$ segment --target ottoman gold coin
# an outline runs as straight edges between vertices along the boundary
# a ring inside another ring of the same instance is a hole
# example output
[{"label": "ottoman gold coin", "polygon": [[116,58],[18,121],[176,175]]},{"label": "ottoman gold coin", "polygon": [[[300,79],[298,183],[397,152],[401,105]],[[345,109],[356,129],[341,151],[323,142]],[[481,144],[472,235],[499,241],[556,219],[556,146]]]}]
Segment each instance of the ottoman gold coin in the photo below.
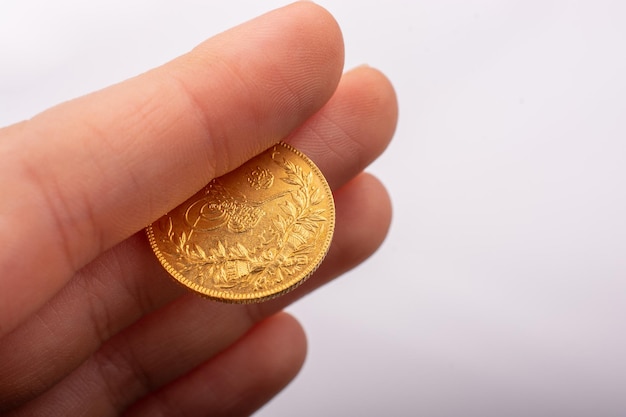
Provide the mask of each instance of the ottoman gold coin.
[{"label": "ottoman gold coin", "polygon": [[313,162],[300,152],[285,143],[280,143],[250,160],[234,171],[213,180],[202,190],[149,226],[147,232],[152,249],[165,269],[180,283],[201,295],[220,301],[235,303],[258,302],[278,296],[298,286],[316,270],[328,251],[334,230],[335,212],[332,194],[327,182]]}]

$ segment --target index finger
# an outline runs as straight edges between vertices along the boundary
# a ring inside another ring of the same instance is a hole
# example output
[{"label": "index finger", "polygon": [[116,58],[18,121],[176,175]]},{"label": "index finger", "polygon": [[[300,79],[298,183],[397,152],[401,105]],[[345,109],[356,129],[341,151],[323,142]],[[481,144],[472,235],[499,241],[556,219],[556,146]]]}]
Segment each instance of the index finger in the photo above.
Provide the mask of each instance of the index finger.
[{"label": "index finger", "polygon": [[0,131],[0,158],[7,162],[0,167],[0,194],[5,198],[0,210],[0,236],[10,237],[0,255],[0,336],[12,328],[58,290],[72,274],[104,250],[134,233],[195,192],[213,178],[227,172],[282,138],[322,106],[331,96],[341,75],[343,50],[340,31],[330,15],[312,3],[301,2],[270,13],[211,39],[189,53],[153,71],[102,91],[56,107],[27,122]]}]

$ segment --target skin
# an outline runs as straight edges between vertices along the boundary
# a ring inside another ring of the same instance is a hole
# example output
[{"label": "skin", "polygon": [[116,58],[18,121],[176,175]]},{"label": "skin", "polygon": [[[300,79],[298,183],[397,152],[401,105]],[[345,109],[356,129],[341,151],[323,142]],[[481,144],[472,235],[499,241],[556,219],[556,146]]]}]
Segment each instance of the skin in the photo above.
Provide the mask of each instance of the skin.
[{"label": "skin", "polygon": [[[365,66],[343,73],[343,45],[340,30],[328,12],[312,3],[300,2],[269,13],[208,40],[185,55],[140,76],[51,109],[29,120],[0,130],[0,236],[4,236],[0,260],[0,394],[0,412],[18,416],[57,415],[141,415],[160,416],[249,415],[272,398],[298,373],[306,353],[306,337],[296,319],[281,311],[287,305],[362,262],[380,246],[390,225],[391,207],[387,193],[379,181],[362,170],[384,150],[393,135],[397,117],[396,96],[390,83],[379,71]],[[308,156],[320,167],[334,191],[337,211],[335,236],[329,254],[319,270],[303,286],[277,299],[260,304],[228,305],[201,299],[174,283],[153,256],[142,229],[205,185],[283,138]]]}]

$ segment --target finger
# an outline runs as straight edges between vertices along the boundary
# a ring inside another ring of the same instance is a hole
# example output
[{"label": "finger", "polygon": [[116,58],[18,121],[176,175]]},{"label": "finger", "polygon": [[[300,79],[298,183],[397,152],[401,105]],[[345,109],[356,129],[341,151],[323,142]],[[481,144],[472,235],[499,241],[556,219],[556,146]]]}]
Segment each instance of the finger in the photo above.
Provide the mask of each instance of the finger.
[{"label": "finger", "polygon": [[[174,284],[156,260],[141,234],[108,252],[96,262],[81,270],[63,291],[35,316],[11,335],[0,342],[0,357],[11,357],[12,361],[0,361],[0,404],[19,404],[45,390],[80,364],[111,336],[143,315],[163,305],[178,296],[183,290]],[[374,159],[390,140],[396,120],[397,111],[393,89],[381,73],[370,68],[359,68],[344,75],[335,94],[322,110],[305,124],[314,123],[315,127],[303,127],[288,139],[292,144],[313,157],[333,187],[339,187],[356,174],[363,164]],[[347,259],[352,253],[365,256],[375,250],[387,229],[390,209],[384,188],[372,177],[358,183],[362,189],[356,192],[336,191],[336,200],[342,211],[338,212],[333,246],[315,279],[305,283],[305,288],[310,288],[314,282],[321,282],[323,277],[333,277],[364,258]],[[359,220],[361,207],[381,211],[375,217],[381,222],[365,228],[354,220]],[[360,230],[365,232],[353,243],[349,237]],[[320,142],[336,149],[325,151]],[[292,300],[294,295],[290,294],[279,300]],[[334,163],[329,165],[325,158],[330,158]],[[342,117],[348,118],[350,123],[343,122]],[[49,357],[59,358],[49,362]],[[343,116],[335,116],[336,111]]]},{"label": "finger", "polygon": [[[276,312],[281,305],[277,303],[272,307],[260,308],[256,305],[234,305],[210,302],[189,293],[143,318],[113,337],[98,351],[69,376],[33,401],[31,411],[40,407],[59,406],[57,415],[66,415],[64,405],[68,400],[74,408],[73,396],[81,397],[84,408],[95,404],[121,410],[148,393],[181,376],[224,349],[240,337],[255,323]],[[368,175],[362,175],[343,187],[336,200],[337,225],[344,224],[332,244],[328,257],[330,266],[320,269],[309,281],[313,284],[296,290],[300,296],[333,277],[337,273],[348,269],[375,250],[384,238],[389,222],[390,211],[386,192],[380,183]],[[359,210],[354,210],[355,204],[359,204]],[[367,232],[363,231],[365,224],[369,228]],[[68,392],[73,394],[68,398]]]},{"label": "finger", "polygon": [[[340,31],[331,16],[313,3],[300,2],[261,17],[209,40],[188,54],[144,75],[83,98],[61,105],[5,132],[0,144],[0,157],[5,162],[0,169],[0,194],[6,203],[0,206],[0,235],[12,238],[0,254],[0,336],[38,308],[80,268],[100,253],[148,224],[198,190],[214,177],[227,172],[284,137],[323,105],[332,95],[341,74],[343,51]],[[46,272],[41,274],[41,264],[46,265]]]},{"label": "finger", "polygon": [[304,333],[298,322],[286,313],[280,313],[259,323],[233,345],[197,368],[160,390],[150,394],[130,409],[127,416],[183,415],[188,416],[248,416],[272,398],[293,379],[301,368],[306,354],[306,341]]},{"label": "finger", "polygon": [[286,140],[312,159],[324,174],[332,189],[336,189],[350,180],[357,173],[361,172],[376,158],[381,154],[390,142],[396,127],[398,110],[396,94],[389,80],[379,71],[371,67],[361,66],[345,74],[337,91],[323,109],[313,116]]}]

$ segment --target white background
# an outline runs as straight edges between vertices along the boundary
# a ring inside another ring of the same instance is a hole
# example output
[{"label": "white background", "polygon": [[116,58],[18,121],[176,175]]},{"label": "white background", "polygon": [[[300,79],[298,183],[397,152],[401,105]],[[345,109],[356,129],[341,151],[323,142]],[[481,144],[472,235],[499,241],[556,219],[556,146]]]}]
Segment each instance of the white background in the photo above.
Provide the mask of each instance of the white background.
[{"label": "white background", "polygon": [[[626,416],[626,166],[626,3],[618,1],[496,0],[333,1],[319,1],[333,13],[344,30],[348,68],[365,62],[386,72],[398,91],[401,113],[396,138],[386,153],[371,169],[389,186],[395,206],[393,226],[382,249],[360,268],[289,308],[306,327],[311,346],[306,365],[294,383],[257,415],[262,416]],[[0,126],[26,118],[54,104],[133,76],[189,50],[203,39],[281,4],[285,1],[3,0],[0,6]]]}]

